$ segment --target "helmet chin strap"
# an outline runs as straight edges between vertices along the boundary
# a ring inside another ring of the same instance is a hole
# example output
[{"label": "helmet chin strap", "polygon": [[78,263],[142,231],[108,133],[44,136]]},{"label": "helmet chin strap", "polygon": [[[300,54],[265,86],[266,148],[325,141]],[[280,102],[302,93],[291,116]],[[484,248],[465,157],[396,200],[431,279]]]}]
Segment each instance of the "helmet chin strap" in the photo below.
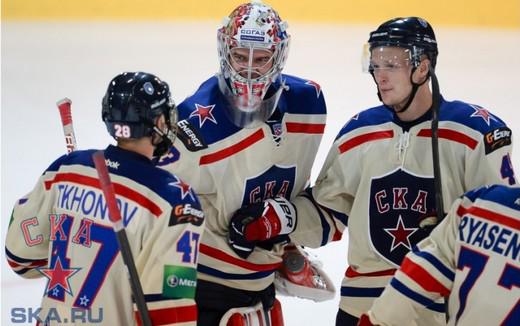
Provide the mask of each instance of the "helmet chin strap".
[{"label": "helmet chin strap", "polygon": [[[406,103],[403,107],[403,108],[399,110],[394,106],[392,106],[396,113],[402,113],[406,111],[408,109],[412,102],[420,86],[422,86],[428,79],[430,75],[430,72],[428,72],[428,75],[423,82],[419,83],[415,83],[413,80],[413,75],[417,68],[418,67],[414,67],[411,72],[410,77],[410,81],[412,85],[412,89],[408,97],[408,99]],[[381,94],[378,87],[378,89],[377,94],[380,101],[384,103],[382,99]],[[371,74],[377,86],[377,83],[373,72],[372,70]]]}]

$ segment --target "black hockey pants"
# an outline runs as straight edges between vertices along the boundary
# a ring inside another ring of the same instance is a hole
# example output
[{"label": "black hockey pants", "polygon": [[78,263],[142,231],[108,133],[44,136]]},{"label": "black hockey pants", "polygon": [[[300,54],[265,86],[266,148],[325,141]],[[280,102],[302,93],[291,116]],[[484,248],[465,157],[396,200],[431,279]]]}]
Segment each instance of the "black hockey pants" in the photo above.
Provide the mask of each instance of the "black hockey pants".
[{"label": "black hockey pants", "polygon": [[269,309],[273,306],[275,298],[275,290],[273,284],[261,291],[248,291],[236,289],[203,280],[197,280],[196,296],[195,299],[197,304],[198,312],[198,326],[218,326],[221,318],[230,308],[253,306],[261,301],[265,308]]}]

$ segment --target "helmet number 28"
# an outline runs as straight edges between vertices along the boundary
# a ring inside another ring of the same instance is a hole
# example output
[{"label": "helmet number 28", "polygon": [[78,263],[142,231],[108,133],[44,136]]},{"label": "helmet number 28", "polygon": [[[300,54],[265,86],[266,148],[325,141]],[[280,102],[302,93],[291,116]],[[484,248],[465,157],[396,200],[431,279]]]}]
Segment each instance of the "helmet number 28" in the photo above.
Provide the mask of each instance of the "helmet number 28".
[{"label": "helmet number 28", "polygon": [[127,125],[114,124],[115,134],[116,137],[125,138],[130,138],[131,134],[130,129],[131,128]]}]

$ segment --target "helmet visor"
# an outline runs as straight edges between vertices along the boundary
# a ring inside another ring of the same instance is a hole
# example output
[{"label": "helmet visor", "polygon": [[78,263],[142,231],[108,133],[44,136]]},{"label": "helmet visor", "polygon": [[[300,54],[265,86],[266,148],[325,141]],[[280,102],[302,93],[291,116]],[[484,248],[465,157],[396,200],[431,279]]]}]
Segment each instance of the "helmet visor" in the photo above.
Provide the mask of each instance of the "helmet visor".
[{"label": "helmet visor", "polygon": [[386,71],[391,72],[406,68],[406,69],[412,66],[411,51],[406,48],[391,46],[384,46],[376,47],[371,50],[369,44],[366,44],[363,49],[362,64],[363,72],[376,73],[380,71]]}]

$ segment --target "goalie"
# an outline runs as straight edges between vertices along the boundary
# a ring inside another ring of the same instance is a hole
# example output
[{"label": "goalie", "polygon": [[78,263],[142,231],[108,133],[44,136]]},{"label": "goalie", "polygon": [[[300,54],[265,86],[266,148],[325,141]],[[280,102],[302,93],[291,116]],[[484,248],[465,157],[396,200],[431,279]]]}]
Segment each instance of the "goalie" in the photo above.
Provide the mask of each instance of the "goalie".
[{"label": "goalie", "polygon": [[[196,297],[200,325],[218,325],[228,311],[243,311],[256,306],[259,313],[267,312],[266,318],[276,320],[270,310],[275,304],[275,274],[282,265],[282,257],[296,222],[283,228],[275,238],[250,246],[235,242],[229,227],[230,219],[238,209],[276,196],[291,199],[304,190],[309,180],[313,163],[325,128],[326,108],[324,97],[319,85],[313,81],[288,75],[282,73],[288,53],[290,37],[287,31],[287,24],[272,7],[258,1],[238,6],[224,21],[217,34],[220,71],[201,84],[198,90],[179,105],[178,141],[168,154],[158,160],[158,165],[183,177],[195,190],[200,197],[207,221],[205,233],[201,240],[199,256],[197,293]],[[299,244],[319,246],[320,242],[310,238],[310,243],[303,242]],[[328,283],[322,290],[333,293],[333,287]],[[285,282],[285,291],[291,294],[292,288]],[[317,299],[332,296],[328,292]]]}]

